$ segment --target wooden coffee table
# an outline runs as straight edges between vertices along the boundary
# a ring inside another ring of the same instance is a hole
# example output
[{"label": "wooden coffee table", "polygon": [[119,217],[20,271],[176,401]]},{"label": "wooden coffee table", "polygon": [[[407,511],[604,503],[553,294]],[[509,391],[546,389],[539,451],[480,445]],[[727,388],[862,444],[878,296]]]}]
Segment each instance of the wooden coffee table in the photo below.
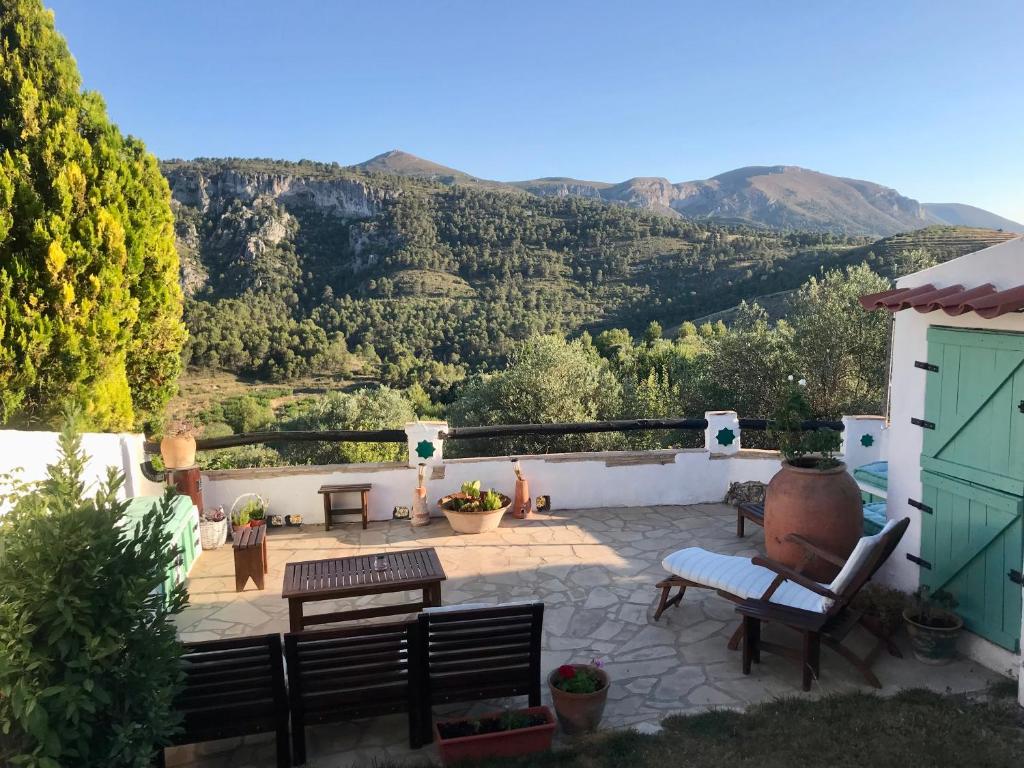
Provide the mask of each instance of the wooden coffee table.
[{"label": "wooden coffee table", "polygon": [[[374,617],[418,612],[421,608],[441,605],[441,582],[447,578],[433,547],[384,553],[290,563],[286,565],[281,597],[288,600],[290,632],[297,632],[314,625]],[[422,589],[423,601],[370,608],[356,609],[304,616],[304,603],[412,590]]]}]

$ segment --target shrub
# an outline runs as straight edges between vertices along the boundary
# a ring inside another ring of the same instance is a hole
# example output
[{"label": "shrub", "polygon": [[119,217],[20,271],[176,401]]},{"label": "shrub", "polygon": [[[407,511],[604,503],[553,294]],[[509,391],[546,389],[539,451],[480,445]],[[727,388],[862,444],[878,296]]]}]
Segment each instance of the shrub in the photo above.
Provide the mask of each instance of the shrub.
[{"label": "shrub", "polygon": [[170,512],[170,497],[164,499],[132,531],[121,526],[127,503],[116,498],[124,478],[112,468],[90,498],[81,477],[86,461],[76,434],[67,426],[60,438],[60,457],[43,481],[31,484],[4,477],[9,490],[0,500],[9,510],[0,520],[0,665],[0,764],[49,768],[148,767],[155,748],[167,742],[177,725],[171,704],[179,683],[178,657],[180,648],[170,618],[183,609],[187,597],[182,586],[165,597],[156,592],[176,554],[161,524]]}]

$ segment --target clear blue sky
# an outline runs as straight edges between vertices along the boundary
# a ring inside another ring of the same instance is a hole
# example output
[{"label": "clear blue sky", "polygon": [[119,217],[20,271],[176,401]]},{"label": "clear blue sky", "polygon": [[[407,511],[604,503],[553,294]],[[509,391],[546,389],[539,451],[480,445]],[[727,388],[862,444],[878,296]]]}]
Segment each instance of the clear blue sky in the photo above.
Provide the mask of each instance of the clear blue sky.
[{"label": "clear blue sky", "polygon": [[113,119],[162,157],[253,156],[355,163],[396,147],[483,177],[510,180],[555,175],[613,181],[644,175],[665,176],[674,181],[702,178],[748,164],[792,164],[883,183],[924,202],[965,202],[1024,222],[1024,4],[1021,0],[812,2],[761,0],[745,2],[410,1],[262,0],[47,0],[83,74],[85,86],[103,93]]}]

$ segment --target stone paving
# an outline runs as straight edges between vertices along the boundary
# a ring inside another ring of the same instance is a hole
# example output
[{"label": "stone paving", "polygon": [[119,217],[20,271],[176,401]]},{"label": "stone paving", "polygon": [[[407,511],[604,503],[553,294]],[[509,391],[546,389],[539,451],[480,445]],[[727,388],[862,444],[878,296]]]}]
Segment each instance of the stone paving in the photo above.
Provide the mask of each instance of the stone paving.
[{"label": "stone paving", "polygon": [[[829,650],[822,648],[822,676],[810,694],[800,694],[798,667],[769,653],[748,677],[741,674],[739,654],[725,647],[737,621],[732,604],[709,590],[689,590],[680,608],[672,608],[654,623],[655,583],[663,576],[662,557],[682,547],[697,545],[719,552],[752,556],[761,552],[764,534],[751,524],[745,539],[735,537],[735,509],[722,504],[557,511],[523,521],[507,518],[496,532],[472,536],[454,535],[445,519],[434,519],[429,527],[413,528],[405,521],[371,523],[368,531],[348,524],[326,533],[320,525],[272,532],[269,538],[269,569],[265,591],[234,592],[231,547],[202,554],[190,577],[191,604],[178,621],[183,640],[200,640],[288,630],[287,604],[279,595],[286,562],[427,546],[435,547],[449,579],[442,586],[444,604],[541,598],[545,603],[543,673],[563,663],[601,658],[613,681],[603,726],[653,730],[667,714],[701,711],[709,707],[740,708],[783,695],[811,695],[867,688],[855,670]],[[384,757],[420,762],[436,758],[433,748],[408,750],[404,715],[307,729],[309,765],[327,768],[370,764]],[[907,655],[903,660],[883,655],[874,667],[887,692],[917,686],[956,691],[980,690],[995,676],[967,660],[944,667],[927,667]],[[195,768],[273,766],[273,744],[265,736],[169,749],[168,765]],[[394,594],[354,599],[344,607],[417,600],[418,594]],[[455,714],[493,709],[493,702],[453,708]],[[327,603],[315,605],[314,611],[338,609]]]}]

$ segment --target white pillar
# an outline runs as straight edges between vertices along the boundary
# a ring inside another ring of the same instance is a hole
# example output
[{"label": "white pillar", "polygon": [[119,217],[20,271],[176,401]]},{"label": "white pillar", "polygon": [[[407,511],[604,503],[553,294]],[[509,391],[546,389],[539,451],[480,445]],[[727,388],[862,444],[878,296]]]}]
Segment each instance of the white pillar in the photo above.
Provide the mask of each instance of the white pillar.
[{"label": "white pillar", "polygon": [[741,433],[737,412],[733,411],[713,411],[704,413],[708,424],[705,433],[705,447],[711,454],[731,455],[740,451]]},{"label": "white pillar", "polygon": [[844,416],[842,420],[844,427],[842,438],[842,453],[849,472],[861,466],[887,458],[886,444],[887,430],[884,416],[858,415],[856,416]]},{"label": "white pillar", "polygon": [[440,421],[417,421],[406,423],[405,428],[408,446],[408,464],[409,468],[415,468],[421,463],[431,466],[443,463],[443,440],[439,437],[440,433],[448,431],[448,422]]}]

